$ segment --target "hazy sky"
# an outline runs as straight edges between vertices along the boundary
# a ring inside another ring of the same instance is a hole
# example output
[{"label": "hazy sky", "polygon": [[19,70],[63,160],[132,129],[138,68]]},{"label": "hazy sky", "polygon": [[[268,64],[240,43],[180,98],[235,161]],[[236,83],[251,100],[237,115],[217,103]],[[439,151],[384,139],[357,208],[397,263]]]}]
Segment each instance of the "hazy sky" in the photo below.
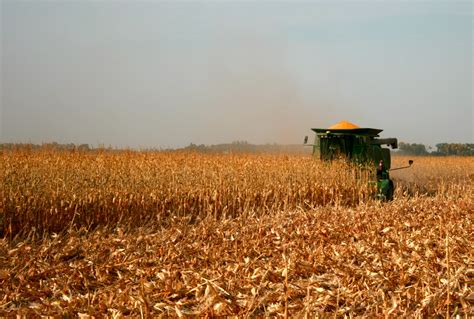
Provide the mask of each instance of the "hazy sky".
[{"label": "hazy sky", "polygon": [[177,147],[195,143],[211,144],[245,140],[254,143],[301,143],[305,135],[312,135],[310,127],[327,127],[343,119],[363,126],[385,129],[381,136],[396,137],[403,141],[433,144],[440,142],[474,142],[473,123],[473,2],[440,1],[300,2],[215,2],[65,1],[1,1],[1,68],[0,141],[5,142],[67,142],[138,147]]}]

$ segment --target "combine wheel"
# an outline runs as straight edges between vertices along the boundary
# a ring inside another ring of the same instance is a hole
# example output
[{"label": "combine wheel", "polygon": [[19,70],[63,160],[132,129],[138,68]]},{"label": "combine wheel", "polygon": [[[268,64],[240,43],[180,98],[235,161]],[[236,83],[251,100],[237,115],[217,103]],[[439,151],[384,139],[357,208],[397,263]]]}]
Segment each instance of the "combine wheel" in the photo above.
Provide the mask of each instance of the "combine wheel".
[{"label": "combine wheel", "polygon": [[394,184],[392,180],[388,179],[383,179],[378,182],[378,198],[381,200],[385,201],[389,201],[393,200],[394,188]]},{"label": "combine wheel", "polygon": [[393,200],[394,190],[394,185],[393,181],[389,179],[388,188],[386,196],[386,200],[388,201],[392,201]]}]

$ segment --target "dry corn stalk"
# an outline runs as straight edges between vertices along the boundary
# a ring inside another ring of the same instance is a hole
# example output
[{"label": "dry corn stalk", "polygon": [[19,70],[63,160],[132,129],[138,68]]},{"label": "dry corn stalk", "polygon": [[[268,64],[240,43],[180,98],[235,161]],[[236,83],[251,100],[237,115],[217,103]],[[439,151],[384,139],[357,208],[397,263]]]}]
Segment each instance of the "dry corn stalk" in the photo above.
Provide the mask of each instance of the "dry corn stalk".
[{"label": "dry corn stalk", "polygon": [[377,317],[432,317],[437,315],[467,317],[473,316],[474,256],[474,200],[472,177],[473,161],[468,158],[417,158],[413,181],[408,172],[393,176],[400,182],[395,201],[384,204],[368,199],[368,187],[353,176],[359,174],[338,163],[328,166],[308,158],[296,156],[211,155],[163,153],[18,153],[3,153],[0,164],[2,233],[6,235],[0,242],[0,316],[21,316],[138,317],[241,316],[335,317],[354,316]]}]

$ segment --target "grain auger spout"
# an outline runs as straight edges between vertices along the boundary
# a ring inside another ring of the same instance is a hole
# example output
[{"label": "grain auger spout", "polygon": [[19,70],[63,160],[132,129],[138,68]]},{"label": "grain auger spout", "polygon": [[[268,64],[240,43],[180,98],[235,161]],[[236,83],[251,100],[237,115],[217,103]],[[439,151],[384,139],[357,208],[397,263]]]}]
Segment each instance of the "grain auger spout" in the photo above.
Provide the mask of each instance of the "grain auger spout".
[{"label": "grain auger spout", "polygon": [[403,169],[410,168],[414,162],[413,160],[409,160],[408,163],[408,165],[406,166],[395,168],[390,169],[390,171],[398,170]]}]

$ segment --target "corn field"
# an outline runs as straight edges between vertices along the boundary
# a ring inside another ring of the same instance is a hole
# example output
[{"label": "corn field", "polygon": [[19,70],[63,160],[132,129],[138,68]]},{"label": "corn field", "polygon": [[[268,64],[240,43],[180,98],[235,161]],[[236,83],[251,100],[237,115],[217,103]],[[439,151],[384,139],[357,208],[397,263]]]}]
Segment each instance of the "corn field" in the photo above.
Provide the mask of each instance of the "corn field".
[{"label": "corn field", "polygon": [[259,213],[293,210],[297,208],[331,204],[355,205],[369,196],[370,186],[366,178],[355,178],[364,173],[354,168],[346,170],[343,163],[334,164],[330,168],[307,157],[233,155],[226,156],[179,153],[98,153],[58,153],[18,154],[4,157],[2,163],[2,205],[4,209],[2,231],[5,236],[25,235],[30,232],[59,232],[70,227],[84,227],[90,229],[102,226],[119,224],[135,226],[149,222],[168,223],[171,217],[184,217],[201,219],[208,216],[218,219],[224,219],[250,213]]},{"label": "corn field", "polygon": [[[374,200],[373,172],[341,162],[323,163],[308,156],[227,154],[215,155],[181,152],[147,152],[121,151],[73,152],[16,150],[0,153],[0,316],[78,316],[82,318],[99,317],[340,317],[472,317],[474,312],[474,160],[470,157],[435,158],[419,157],[411,169],[392,172],[396,184],[395,201],[385,203]],[[408,158],[394,157],[392,167],[403,166]]]}]

